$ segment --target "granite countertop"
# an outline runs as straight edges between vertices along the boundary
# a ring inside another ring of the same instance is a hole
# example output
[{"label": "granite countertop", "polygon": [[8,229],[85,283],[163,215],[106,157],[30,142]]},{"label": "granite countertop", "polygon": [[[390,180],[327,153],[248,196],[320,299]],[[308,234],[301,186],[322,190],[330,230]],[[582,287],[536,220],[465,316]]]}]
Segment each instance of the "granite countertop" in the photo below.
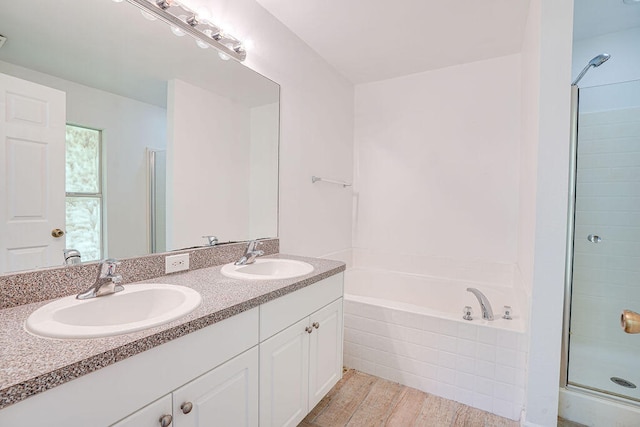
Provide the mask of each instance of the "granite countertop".
[{"label": "granite countertop", "polygon": [[220,273],[221,266],[192,270],[125,285],[134,286],[138,283],[162,283],[186,286],[197,290],[202,296],[201,305],[188,315],[166,324],[133,333],[93,339],[50,339],[37,337],[25,331],[23,326],[28,316],[35,310],[51,301],[38,302],[0,310],[0,323],[2,327],[0,338],[0,409],[61,384],[202,328],[314,283],[345,270],[343,262],[278,254],[264,258],[281,258],[301,260],[313,265],[313,273],[291,279],[250,281],[227,278]]}]

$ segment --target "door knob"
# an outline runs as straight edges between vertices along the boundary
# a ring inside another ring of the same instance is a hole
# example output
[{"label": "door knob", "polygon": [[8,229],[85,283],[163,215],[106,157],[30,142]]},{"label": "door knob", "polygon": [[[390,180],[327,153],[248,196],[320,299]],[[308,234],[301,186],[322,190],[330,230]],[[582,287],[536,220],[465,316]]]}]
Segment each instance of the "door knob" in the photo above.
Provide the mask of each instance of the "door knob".
[{"label": "door knob", "polygon": [[314,331],[313,330],[312,328],[307,326],[306,328],[305,326],[305,331],[310,334]]},{"label": "door knob", "polygon": [[52,237],[56,238],[60,238],[60,237],[64,236],[65,232],[62,230],[58,228],[54,229],[51,232]]},{"label": "door knob", "polygon": [[621,326],[625,333],[633,334],[640,333],[640,314],[629,310],[623,310],[620,320]]},{"label": "door knob", "polygon": [[319,322],[313,322],[312,326],[317,329],[319,329],[320,325]]}]

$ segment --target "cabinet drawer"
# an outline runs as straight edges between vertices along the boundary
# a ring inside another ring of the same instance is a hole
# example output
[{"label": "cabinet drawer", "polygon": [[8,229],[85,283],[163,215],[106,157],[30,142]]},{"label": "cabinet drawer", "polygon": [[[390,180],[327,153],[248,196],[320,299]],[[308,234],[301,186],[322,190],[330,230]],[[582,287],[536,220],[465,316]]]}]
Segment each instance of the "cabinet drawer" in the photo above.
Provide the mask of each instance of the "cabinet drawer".
[{"label": "cabinet drawer", "polygon": [[268,302],[260,306],[260,341],[263,341],[296,322],[306,317],[311,313],[325,306],[343,295],[343,283],[344,273],[338,274],[276,299]]}]

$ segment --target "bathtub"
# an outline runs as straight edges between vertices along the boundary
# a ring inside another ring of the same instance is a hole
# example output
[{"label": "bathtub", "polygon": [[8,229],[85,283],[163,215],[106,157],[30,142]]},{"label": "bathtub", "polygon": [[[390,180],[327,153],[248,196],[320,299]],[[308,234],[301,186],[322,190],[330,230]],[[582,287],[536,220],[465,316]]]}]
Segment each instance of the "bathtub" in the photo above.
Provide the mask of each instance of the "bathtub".
[{"label": "bathtub", "polygon": [[[512,288],[435,278],[426,276],[370,269],[353,268],[347,271],[345,277],[344,332],[344,362],[345,366],[387,379],[508,418],[518,420],[523,409],[526,357],[526,319],[518,297]],[[466,291],[466,287],[476,287],[486,295],[491,303],[496,321],[482,321],[479,305],[474,295]],[[473,307],[473,321],[462,320],[464,305]],[[502,319],[503,305],[512,306],[513,320]]]}]

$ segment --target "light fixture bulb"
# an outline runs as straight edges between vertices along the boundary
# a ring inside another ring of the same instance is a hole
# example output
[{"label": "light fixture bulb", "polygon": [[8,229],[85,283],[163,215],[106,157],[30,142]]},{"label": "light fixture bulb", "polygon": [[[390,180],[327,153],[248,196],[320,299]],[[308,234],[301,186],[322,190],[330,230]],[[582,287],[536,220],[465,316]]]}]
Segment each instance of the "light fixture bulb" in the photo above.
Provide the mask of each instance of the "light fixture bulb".
[{"label": "light fixture bulb", "polygon": [[[199,39],[196,39],[196,42],[197,46],[203,49],[205,49],[209,48],[209,45],[205,42]],[[207,29],[202,31],[203,34],[208,37],[211,38],[213,34],[213,32],[211,29]]]},{"label": "light fixture bulb", "polygon": [[199,17],[201,21],[209,21],[212,17],[212,15],[209,10],[205,7],[199,7],[194,10],[195,12]]},{"label": "light fixture bulb", "polygon": [[184,31],[183,31],[179,28],[175,26],[171,26],[171,32],[175,35],[179,37],[181,37],[185,35]]},{"label": "light fixture bulb", "polygon": [[225,61],[229,60],[231,58],[228,55],[220,51],[218,53],[219,58]]},{"label": "light fixture bulb", "polygon": [[[186,33],[181,29],[175,26],[171,26],[171,32],[175,35],[179,37],[181,37],[185,35]],[[181,15],[177,17],[182,21],[185,22],[187,18],[186,15]]]},{"label": "light fixture bulb", "polygon": [[640,0],[623,0],[623,3],[629,5],[640,5]]},{"label": "light fixture bulb", "polygon": [[155,21],[157,18],[153,15],[143,10],[140,10],[141,13],[144,18],[150,21]]},{"label": "light fixture bulb", "polygon": [[122,0],[111,0],[116,3],[120,3],[124,1]]},{"label": "light fixture bulb", "polygon": [[255,44],[253,40],[249,39],[246,39],[242,44],[242,46],[243,50],[247,51],[252,50],[255,48]]}]

